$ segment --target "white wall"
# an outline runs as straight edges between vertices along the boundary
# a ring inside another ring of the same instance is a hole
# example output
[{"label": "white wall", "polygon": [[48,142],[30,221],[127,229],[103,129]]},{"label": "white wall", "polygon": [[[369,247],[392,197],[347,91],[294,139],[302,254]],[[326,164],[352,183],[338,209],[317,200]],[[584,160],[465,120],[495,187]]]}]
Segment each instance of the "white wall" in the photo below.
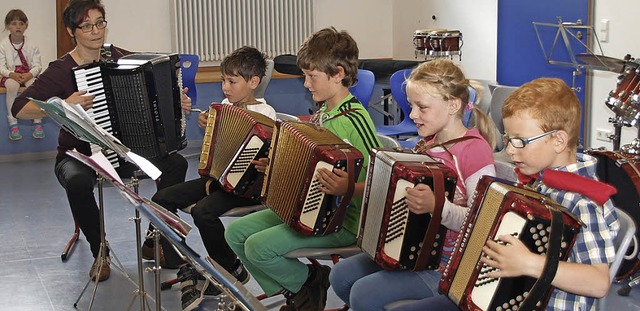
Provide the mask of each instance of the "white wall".
[{"label": "white wall", "polygon": [[392,24],[392,2],[388,0],[353,0],[349,1],[339,0],[314,0],[315,22],[314,28],[317,30],[330,26],[334,26],[337,30],[347,30],[357,43],[359,48],[361,59],[374,58],[392,58],[392,48],[391,39],[394,35]]},{"label": "white wall", "polygon": [[[469,78],[492,80],[496,80],[497,20],[497,0],[457,0],[454,6],[451,1],[443,0],[434,0],[430,1],[418,0],[398,0],[393,2],[393,48],[393,58],[411,60],[415,59],[413,40],[414,30],[439,28],[457,30],[461,32],[463,41],[461,65]],[[458,56],[454,56],[454,60],[458,60]]]},{"label": "white wall", "polygon": [[[621,59],[628,53],[633,57],[640,58],[640,44],[638,44],[637,35],[638,28],[637,23],[637,15],[634,9],[637,5],[637,1],[631,0],[611,0],[609,1],[595,1],[595,26],[597,31],[601,30],[599,20],[604,19],[609,19],[609,38],[608,42],[601,42],[604,55]],[[614,114],[604,103],[608,97],[609,91],[616,89],[617,78],[618,74],[604,71],[593,71],[593,84],[591,100],[592,104],[592,114],[590,118],[592,123],[591,130],[591,137],[596,137],[596,129],[608,129],[613,131],[613,127],[608,121],[609,117],[614,117]],[[637,129],[635,128],[624,128],[622,134],[621,145],[627,144],[637,137],[638,133]],[[611,151],[613,146],[610,143],[602,142],[592,139],[592,147],[604,146]]]},{"label": "white wall", "polygon": [[[456,0],[455,5],[449,0],[350,0],[316,0],[314,4],[316,13],[315,20],[316,29],[332,26],[349,32],[359,44],[361,58],[377,58],[414,59],[413,32],[418,29],[435,28],[458,29],[463,35],[464,44],[461,64],[469,78],[495,80],[496,73],[497,25],[497,0]],[[107,10],[108,30],[107,41],[131,50],[158,51],[171,51],[170,0],[102,0]],[[640,58],[640,47],[634,35],[637,28],[635,10],[631,10],[636,4],[634,0],[594,1],[595,5],[595,22],[605,18],[610,20],[609,42],[602,43],[604,54],[611,57],[622,58],[626,53]],[[0,0],[0,5],[5,11],[13,7],[23,8],[29,17],[30,25],[27,36],[39,44],[45,64],[54,59],[56,54],[55,11],[55,2],[38,0]],[[616,73],[592,71],[590,130],[589,137],[595,137],[596,129],[614,129],[607,120],[614,115],[604,104],[609,92],[616,87]],[[628,143],[637,136],[636,128],[625,128],[622,137],[622,144]],[[611,144],[592,139],[586,143],[588,147],[605,146],[611,149]],[[435,21],[430,17],[437,16]],[[599,30],[599,22],[595,26]]]}]

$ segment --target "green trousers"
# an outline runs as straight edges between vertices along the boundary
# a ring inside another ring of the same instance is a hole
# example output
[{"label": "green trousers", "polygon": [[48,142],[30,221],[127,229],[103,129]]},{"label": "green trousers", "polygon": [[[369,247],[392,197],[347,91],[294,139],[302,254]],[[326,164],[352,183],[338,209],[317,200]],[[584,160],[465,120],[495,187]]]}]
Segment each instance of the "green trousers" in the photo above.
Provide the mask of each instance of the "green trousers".
[{"label": "green trousers", "polygon": [[348,246],[354,244],[357,236],[346,230],[341,230],[335,233],[324,236],[304,236],[296,232],[286,224],[270,209],[266,209],[242,217],[230,223],[225,231],[225,237],[229,245],[238,256],[253,277],[268,296],[272,296],[284,288],[294,293],[298,292],[306,280],[309,272],[306,264],[295,258],[287,258],[283,256],[287,253],[300,248],[327,248]]}]

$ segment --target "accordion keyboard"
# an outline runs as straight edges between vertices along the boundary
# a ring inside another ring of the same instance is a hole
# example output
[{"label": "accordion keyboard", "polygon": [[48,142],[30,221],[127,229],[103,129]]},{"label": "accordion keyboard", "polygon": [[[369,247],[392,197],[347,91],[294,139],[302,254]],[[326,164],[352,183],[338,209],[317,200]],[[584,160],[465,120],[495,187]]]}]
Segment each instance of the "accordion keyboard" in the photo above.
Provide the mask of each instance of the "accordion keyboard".
[{"label": "accordion keyboard", "polygon": [[[486,277],[486,274],[494,270],[487,265],[483,264],[471,294],[472,300],[483,310],[489,310],[492,299],[498,289],[499,279],[491,278]],[[518,237],[526,224],[526,219],[514,212],[507,212],[504,216],[495,237],[498,237],[502,235],[511,235],[515,237]],[[526,297],[526,293],[522,293],[522,299]],[[519,304],[522,300],[517,301]]]},{"label": "accordion keyboard", "polygon": [[[90,95],[95,95],[93,102],[93,107],[86,111],[87,113],[96,123],[99,126],[109,133],[114,134],[110,119],[103,81],[102,79],[100,66],[96,65],[96,66],[76,70],[74,73],[78,91],[85,91]],[[107,152],[106,157],[114,167],[119,167],[118,157],[116,153],[108,149]],[[91,143],[91,150],[92,154],[102,151],[100,146]]]},{"label": "accordion keyboard", "polygon": [[325,196],[325,194],[318,189],[320,182],[316,175],[320,168],[324,168],[332,172],[334,166],[326,162],[319,160],[314,171],[314,175],[309,187],[305,201],[303,205],[302,210],[300,217],[300,222],[309,227],[314,227],[320,211],[321,205]]},{"label": "accordion keyboard", "polygon": [[229,171],[226,176],[226,180],[235,188],[238,184],[245,173],[248,169],[251,164],[251,161],[256,158],[259,152],[265,144],[264,141],[257,136],[252,136],[245,148],[239,151],[240,152],[236,160],[229,169]]}]

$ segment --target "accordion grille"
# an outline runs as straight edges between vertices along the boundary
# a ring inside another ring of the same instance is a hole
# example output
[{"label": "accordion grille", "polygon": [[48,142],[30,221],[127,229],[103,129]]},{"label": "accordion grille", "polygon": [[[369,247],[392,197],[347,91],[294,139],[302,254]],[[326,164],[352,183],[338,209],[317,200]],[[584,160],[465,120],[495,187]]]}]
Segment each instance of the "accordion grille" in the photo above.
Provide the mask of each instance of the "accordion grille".
[{"label": "accordion grille", "polygon": [[120,103],[119,105],[114,105],[117,112],[122,141],[126,146],[135,146],[135,151],[145,158],[157,158],[161,156],[156,137],[153,127],[147,126],[154,123],[153,117],[149,108],[147,90],[143,71],[132,75],[113,75],[109,77],[112,87],[112,93],[115,102]]},{"label": "accordion grille", "polygon": [[375,254],[380,237],[381,228],[384,221],[384,207],[388,193],[388,189],[390,184],[390,178],[392,171],[392,166],[386,159],[376,158],[376,164],[371,167],[373,173],[367,176],[367,184],[371,185],[371,191],[369,192],[367,201],[369,205],[366,215],[366,222],[367,226],[363,227],[364,231],[362,235],[362,243],[361,247],[367,254]]},{"label": "accordion grille", "polygon": [[286,223],[293,219],[297,204],[307,194],[308,182],[304,180],[312,164],[315,168],[314,152],[317,147],[323,145],[345,145],[345,143],[328,130],[309,123],[284,122],[273,135],[278,135],[275,153],[272,159],[273,163],[270,167],[268,172],[269,176],[268,193],[266,197],[266,204],[276,212]]},{"label": "accordion grille", "polygon": [[479,214],[473,226],[473,231],[467,242],[467,246],[462,256],[461,263],[468,263],[459,265],[456,271],[456,278],[460,282],[452,282],[450,292],[450,296],[461,297],[465,292],[468,280],[472,278],[476,264],[481,255],[483,246],[485,245],[494,224],[495,215],[498,215],[504,198],[504,194],[494,188],[496,187],[490,187],[487,192],[481,206]]}]

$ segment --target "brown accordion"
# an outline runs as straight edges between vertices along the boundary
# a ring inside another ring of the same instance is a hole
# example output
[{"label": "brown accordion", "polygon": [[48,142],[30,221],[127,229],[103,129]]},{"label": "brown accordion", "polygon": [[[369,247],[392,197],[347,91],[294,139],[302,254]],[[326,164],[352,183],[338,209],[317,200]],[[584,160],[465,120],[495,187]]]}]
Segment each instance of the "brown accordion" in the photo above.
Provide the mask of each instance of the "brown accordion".
[{"label": "brown accordion", "polygon": [[212,104],[209,111],[198,169],[198,173],[202,176],[208,176],[217,179],[224,190],[246,198],[258,199],[260,194],[264,175],[256,170],[251,161],[260,158],[267,158],[273,131],[274,121],[268,117],[260,113],[237,107],[232,105]]},{"label": "brown accordion", "polygon": [[[325,235],[338,231],[341,227],[352,195],[352,191],[341,198],[325,194],[318,189],[319,181],[316,175],[319,168],[325,168],[331,171],[335,168],[346,170],[350,177],[350,184],[353,186],[362,167],[363,157],[362,153],[338,137],[327,129],[311,123],[295,122],[281,122],[277,121],[273,135],[272,146],[269,157],[270,162],[265,174],[265,180],[262,192],[264,203],[270,208],[288,225],[302,235]],[[341,203],[335,203],[339,198]]]},{"label": "brown accordion", "polygon": [[[483,176],[477,186],[474,200],[456,243],[452,257],[447,265],[439,285],[440,291],[445,294],[463,310],[544,310],[547,304],[553,289],[551,285],[559,261],[566,261],[582,223],[569,211],[549,198],[536,192],[493,177]],[[489,278],[485,275],[493,269],[479,260],[485,255],[481,249],[489,239],[496,240],[498,236],[508,234],[515,236],[533,252],[547,256],[545,267],[539,279],[522,276],[509,278]]]},{"label": "brown accordion", "polygon": [[[408,150],[404,151],[374,148],[370,153],[370,162],[368,169],[363,203],[357,240],[357,245],[377,263],[387,270],[414,270],[435,269],[439,266],[442,248],[447,228],[440,224],[442,208],[445,199],[453,200],[457,178],[454,172],[428,155],[414,153]],[[428,213],[420,215],[410,212],[405,201],[407,186],[412,188],[420,182],[431,186],[440,203],[432,215]]]}]

